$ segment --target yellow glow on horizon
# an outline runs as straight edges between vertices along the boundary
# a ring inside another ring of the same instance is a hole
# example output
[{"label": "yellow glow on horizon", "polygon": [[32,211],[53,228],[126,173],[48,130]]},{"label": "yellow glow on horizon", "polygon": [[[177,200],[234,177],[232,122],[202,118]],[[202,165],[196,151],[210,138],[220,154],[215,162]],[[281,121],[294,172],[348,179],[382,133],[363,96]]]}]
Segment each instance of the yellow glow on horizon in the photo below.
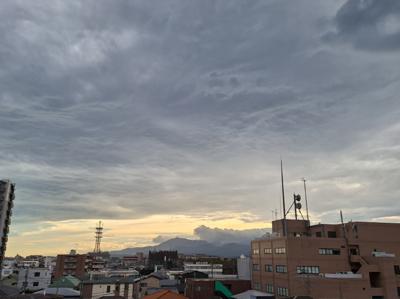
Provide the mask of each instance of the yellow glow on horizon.
[{"label": "yellow glow on horizon", "polygon": [[[218,213],[210,215],[154,215],[137,219],[102,219],[104,226],[104,236],[101,246],[102,250],[117,250],[126,248],[153,245],[152,239],[160,235],[171,237],[180,236],[193,238],[193,230],[200,225],[204,225],[213,228],[241,230],[259,228],[269,228],[270,224],[256,219],[250,222],[242,220],[242,217],[247,217],[252,216],[247,213]],[[36,254],[51,255],[66,253],[71,249],[75,249],[79,252],[87,252],[93,250],[94,244],[94,229],[99,219],[71,219],[62,221],[45,221],[36,226],[10,237],[6,254],[7,256]]]}]

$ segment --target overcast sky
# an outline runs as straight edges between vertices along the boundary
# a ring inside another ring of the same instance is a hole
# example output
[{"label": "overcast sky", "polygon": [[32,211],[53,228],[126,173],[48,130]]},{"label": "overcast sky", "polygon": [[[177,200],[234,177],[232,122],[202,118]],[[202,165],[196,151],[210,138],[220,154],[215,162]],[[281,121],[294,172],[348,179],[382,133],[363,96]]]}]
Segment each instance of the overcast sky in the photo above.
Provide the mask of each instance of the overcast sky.
[{"label": "overcast sky", "polygon": [[269,227],[273,209],[280,209],[280,156],[284,161],[287,200],[296,192],[303,194],[301,176],[308,179],[309,205],[312,222],[338,222],[341,208],[346,220],[400,221],[400,92],[400,0],[305,1],[273,0],[234,1],[106,0],[36,1],[7,0],[0,3],[0,175],[16,182],[16,199],[7,254],[54,253],[66,251],[73,247],[83,251],[92,249],[94,222],[103,219],[106,228],[103,249],[109,249],[148,244],[157,236],[203,236],[196,227],[249,229]]}]

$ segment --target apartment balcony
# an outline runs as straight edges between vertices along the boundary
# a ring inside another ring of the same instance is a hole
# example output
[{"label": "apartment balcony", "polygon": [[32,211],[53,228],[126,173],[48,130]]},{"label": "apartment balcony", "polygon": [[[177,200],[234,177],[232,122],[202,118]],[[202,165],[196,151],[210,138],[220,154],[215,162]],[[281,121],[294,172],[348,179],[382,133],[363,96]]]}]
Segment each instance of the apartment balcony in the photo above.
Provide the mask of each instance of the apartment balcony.
[{"label": "apartment balcony", "polygon": [[362,279],[362,274],[357,274],[350,272],[341,272],[339,273],[324,273],[323,276],[324,278],[333,279]]},{"label": "apartment balcony", "polygon": [[66,258],[64,261],[64,263],[76,263],[77,262],[75,258]]}]

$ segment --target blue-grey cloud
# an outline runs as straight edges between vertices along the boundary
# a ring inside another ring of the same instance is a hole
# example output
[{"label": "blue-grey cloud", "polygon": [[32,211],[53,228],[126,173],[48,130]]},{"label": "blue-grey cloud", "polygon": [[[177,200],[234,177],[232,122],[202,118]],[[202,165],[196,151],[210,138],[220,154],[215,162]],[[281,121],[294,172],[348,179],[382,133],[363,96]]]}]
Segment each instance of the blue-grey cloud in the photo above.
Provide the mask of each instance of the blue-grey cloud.
[{"label": "blue-grey cloud", "polygon": [[325,38],[332,41],[343,41],[348,42],[361,49],[372,50],[388,50],[395,51],[400,48],[400,5],[399,1],[393,0],[371,1],[373,0],[348,0],[338,11],[334,21],[338,31],[327,34]]},{"label": "blue-grey cloud", "polygon": [[[245,221],[271,220],[271,210],[279,207],[279,156],[285,157],[287,193],[302,191],[301,176],[309,179],[310,209],[314,219],[337,220],[337,209],[342,208],[348,217],[366,219],[394,215],[399,209],[397,183],[400,177],[398,137],[400,132],[398,92],[400,87],[397,52],[369,52],[362,49],[396,49],[396,23],[398,5],[393,1],[349,1],[345,3],[322,1],[144,1],[59,1],[3,1],[0,5],[1,24],[0,65],[0,167],[3,177],[9,177],[18,183],[14,223],[79,218],[137,218],[154,214],[186,214],[205,215],[216,212],[243,212]],[[334,22],[336,39],[352,43],[355,47],[349,49],[320,38],[332,30]],[[385,19],[387,32],[377,31]],[[371,25],[366,24],[366,16],[371,16]]]}]

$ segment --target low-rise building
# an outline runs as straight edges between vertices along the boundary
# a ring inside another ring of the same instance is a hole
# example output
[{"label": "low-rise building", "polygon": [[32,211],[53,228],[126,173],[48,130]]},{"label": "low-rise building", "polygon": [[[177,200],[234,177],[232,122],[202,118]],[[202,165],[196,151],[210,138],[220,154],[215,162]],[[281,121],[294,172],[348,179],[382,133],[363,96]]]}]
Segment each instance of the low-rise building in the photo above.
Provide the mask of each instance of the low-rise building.
[{"label": "low-rise building", "polygon": [[98,299],[102,297],[109,296],[120,296],[126,299],[130,299],[133,297],[134,285],[134,279],[129,277],[122,278],[116,277],[103,278],[105,279],[83,281],[81,284],[81,299]]},{"label": "low-rise building", "polygon": [[122,258],[122,265],[125,267],[134,267],[142,265],[145,265],[145,257],[143,253],[138,253],[134,255],[124,256]]},{"label": "low-rise building", "polygon": [[36,268],[40,267],[40,261],[38,260],[31,260],[25,259],[17,262],[16,267],[19,268],[26,268],[31,267]]},{"label": "low-rise building", "polygon": [[25,291],[35,291],[40,290],[46,288],[50,285],[51,281],[51,273],[50,269],[46,268],[20,268],[18,271],[17,286],[20,290]]},{"label": "low-rise building", "polygon": [[185,296],[191,299],[219,299],[222,297],[218,292],[218,285],[222,286],[233,294],[238,294],[246,291],[251,289],[251,281],[249,280],[230,279],[228,280],[204,279],[187,279],[186,282],[185,292]]},{"label": "low-rise building", "polygon": [[155,272],[145,276],[139,278],[135,280],[134,290],[134,294],[133,299],[140,299],[145,296],[150,295],[161,290],[169,290],[179,294],[179,281],[175,279],[171,279],[163,273],[159,272]]},{"label": "low-rise building", "polygon": [[165,269],[169,269],[176,268],[179,262],[178,253],[177,251],[170,251],[166,250],[164,251],[149,251],[148,258],[148,266],[149,268],[153,268],[160,265],[164,267]]},{"label": "low-rise building", "polygon": [[210,277],[214,277],[214,275],[222,275],[223,271],[223,265],[221,264],[214,264],[206,262],[197,262],[195,263],[184,263],[184,270],[185,272],[192,271],[197,271],[202,272],[206,274]]},{"label": "low-rise building", "polygon": [[88,275],[90,279],[94,279],[108,277],[129,277],[138,278],[140,275],[138,271],[133,269],[127,269],[113,270],[105,269],[101,271],[92,271],[88,272]]}]

